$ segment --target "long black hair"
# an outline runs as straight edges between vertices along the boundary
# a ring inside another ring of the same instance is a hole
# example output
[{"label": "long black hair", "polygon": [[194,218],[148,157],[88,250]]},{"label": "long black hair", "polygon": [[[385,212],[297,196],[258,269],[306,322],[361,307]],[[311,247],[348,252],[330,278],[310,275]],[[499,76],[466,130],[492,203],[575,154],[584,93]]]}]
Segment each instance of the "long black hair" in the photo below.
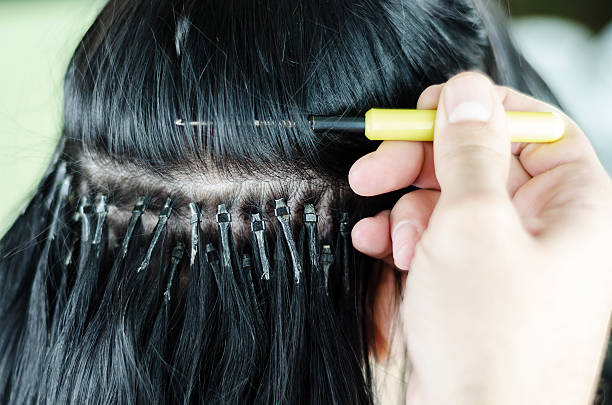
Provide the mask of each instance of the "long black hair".
[{"label": "long black hair", "polygon": [[[50,403],[258,403],[367,404],[375,402],[368,359],[371,345],[369,292],[377,277],[372,260],[352,250],[349,227],[357,220],[392,205],[398,194],[368,199],[356,197],[347,187],[346,174],[356,158],[378,146],[364,138],[312,133],[305,119],[308,114],[361,115],[371,107],[414,107],[421,91],[430,84],[443,82],[459,70],[482,70],[501,83],[552,101],[551,93],[512,45],[502,18],[480,0],[344,0],[280,1],[110,0],[76,50],[66,74],[64,129],[55,157],[31,202],[0,243],[0,402],[15,404]],[[177,120],[202,122],[198,127],[177,125]]]}]

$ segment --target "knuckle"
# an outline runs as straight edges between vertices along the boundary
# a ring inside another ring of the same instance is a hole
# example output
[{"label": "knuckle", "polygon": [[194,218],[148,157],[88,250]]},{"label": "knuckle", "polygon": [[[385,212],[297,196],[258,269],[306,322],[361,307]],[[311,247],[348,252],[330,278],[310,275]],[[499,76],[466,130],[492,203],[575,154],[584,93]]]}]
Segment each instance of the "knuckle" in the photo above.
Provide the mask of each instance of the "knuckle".
[{"label": "knuckle", "polygon": [[446,148],[442,152],[442,157],[448,158],[466,156],[481,156],[485,158],[495,159],[499,158],[502,154],[500,150],[496,146],[489,143],[481,142],[477,142],[472,139],[461,139],[456,142],[455,148]]},{"label": "knuckle", "polygon": [[457,143],[455,147],[449,148],[443,148],[438,152],[439,165],[448,167],[452,170],[475,169],[497,168],[500,164],[510,160],[500,148],[488,143],[481,143],[466,141],[462,141]]}]

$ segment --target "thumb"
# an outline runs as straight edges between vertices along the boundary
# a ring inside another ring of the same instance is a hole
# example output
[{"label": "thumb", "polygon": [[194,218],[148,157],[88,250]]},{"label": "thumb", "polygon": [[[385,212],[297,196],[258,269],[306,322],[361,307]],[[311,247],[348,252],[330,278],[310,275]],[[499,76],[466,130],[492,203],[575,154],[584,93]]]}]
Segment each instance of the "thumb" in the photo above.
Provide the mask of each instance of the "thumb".
[{"label": "thumb", "polygon": [[481,197],[502,197],[509,200],[506,185],[509,173],[511,154],[511,144],[507,133],[505,111],[490,79],[483,74],[472,72],[468,72],[457,75],[448,81],[441,93],[435,125],[434,146],[434,161],[436,173],[442,192],[443,202],[450,202]]}]

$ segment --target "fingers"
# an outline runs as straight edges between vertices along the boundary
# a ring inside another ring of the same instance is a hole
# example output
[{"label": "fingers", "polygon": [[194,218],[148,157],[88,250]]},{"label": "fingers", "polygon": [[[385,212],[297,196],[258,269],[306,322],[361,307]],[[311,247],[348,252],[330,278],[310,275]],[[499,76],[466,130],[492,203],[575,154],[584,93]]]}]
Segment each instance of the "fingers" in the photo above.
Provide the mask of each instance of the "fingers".
[{"label": "fingers", "polygon": [[[530,213],[532,218],[545,207],[551,204],[551,199],[540,199],[547,204],[534,204],[535,196],[543,185],[531,178],[562,166],[575,169],[590,176],[607,178],[587,138],[574,122],[550,105],[506,87],[495,86],[483,75],[469,72],[458,75],[445,84],[428,87],[420,96],[417,108],[425,109],[438,108],[434,143],[408,142],[383,142],[377,150],[356,162],[349,175],[349,181],[354,191],[363,195],[375,195],[403,188],[413,184],[422,188],[444,189],[444,200],[458,201],[464,197],[470,199],[486,196],[495,196],[507,200],[508,194],[512,195],[519,212]],[[357,224],[354,231],[354,244],[357,249],[371,256],[394,262],[398,267],[408,269],[416,242],[420,239],[419,231],[424,229],[432,212],[426,207],[420,212],[406,215],[408,225],[412,214],[416,218],[411,221],[425,221],[423,228],[406,226],[405,244],[389,231],[397,221],[392,218],[403,218],[405,214],[398,214],[401,206],[398,202],[392,213],[387,211]],[[505,132],[505,120],[504,109],[508,111],[554,111],[564,118],[566,125],[564,137],[557,142],[546,144],[515,144],[511,146],[514,157],[510,153],[510,143]],[[403,203],[422,198],[418,193],[412,193]],[[478,91],[486,96],[475,104],[473,98]],[[408,246],[402,254],[398,253],[402,244]]]},{"label": "fingers", "polygon": [[[412,184],[413,185],[420,188],[439,189],[440,187],[436,177],[433,158],[433,144],[430,142],[423,142],[423,161],[421,171]],[[439,84],[440,85],[433,85],[425,89],[417,102],[417,109],[436,109],[437,107],[439,98],[443,85]]]},{"label": "fingers", "polygon": [[421,172],[424,159],[424,153],[423,142],[395,141],[393,142],[382,142],[376,151],[365,155],[352,165],[348,175],[349,183],[355,193],[365,196],[371,196],[385,193],[392,190],[402,189],[412,184],[417,178]]},{"label": "fingers", "polygon": [[410,266],[414,253],[416,245],[419,241],[423,232],[427,227],[430,218],[440,195],[440,191],[430,190],[417,190],[403,196],[394,206],[389,216],[391,235],[393,258],[396,267],[403,270],[408,270]]},{"label": "fingers", "polygon": [[[354,164],[349,174],[349,182],[354,191],[360,195],[369,196],[376,195],[400,189],[413,185],[420,188],[441,189],[435,173],[433,157],[433,142],[409,142],[387,141],[379,146],[378,150],[365,156]],[[505,87],[497,86],[496,91],[506,110],[511,111],[552,111],[553,107]],[[524,169],[520,160],[512,161],[508,181],[508,190],[511,195],[532,176]],[[417,103],[417,109],[436,109],[444,84],[438,84],[429,87],[423,91]],[[512,144],[512,151],[516,156],[529,144]]]},{"label": "fingers", "polygon": [[593,163],[598,161],[595,153],[586,136],[572,120],[556,108],[546,103],[507,87],[498,87],[497,91],[507,111],[546,111],[558,113],[564,120],[566,126],[563,138],[556,142],[551,143],[521,144],[516,145],[514,152],[519,154],[519,160],[530,176],[534,177],[562,164],[583,160]]},{"label": "fingers", "polygon": [[442,88],[435,125],[434,143],[434,158],[436,174],[442,190],[444,199],[451,203],[458,202],[466,198],[481,197],[491,197],[495,199],[508,199],[506,188],[510,165],[510,143],[506,129],[505,112],[492,82],[485,76],[479,73],[467,72],[454,77]]},{"label": "fingers", "polygon": [[435,189],[439,190],[440,186],[436,177],[435,173],[433,147],[433,142],[423,142],[423,161],[421,171],[417,177],[413,182],[412,185],[421,188],[431,189]]},{"label": "fingers", "polygon": [[438,84],[430,86],[423,91],[420,96],[417,102],[417,109],[436,109],[438,105],[439,98],[442,90],[445,84]]},{"label": "fingers", "polygon": [[518,157],[514,156],[511,156],[510,165],[510,174],[508,178],[507,185],[507,189],[510,196],[513,197],[519,188],[529,181],[531,177],[523,167]]},{"label": "fingers", "polygon": [[392,211],[386,210],[373,217],[365,218],[358,222],[353,228],[351,237],[354,247],[361,252],[371,257],[380,259],[401,269],[408,270],[413,256],[415,247],[418,242],[423,231],[427,226],[432,213],[440,194],[437,190],[417,190],[403,196],[396,204]]},{"label": "fingers", "polygon": [[[433,143],[426,141],[423,145],[424,150],[422,167],[421,172],[412,184],[418,188],[440,189],[435,173],[433,158]],[[515,157],[511,161],[510,174],[508,180],[508,192],[512,197],[518,188],[527,182],[532,177],[523,167],[519,159]],[[437,109],[439,100],[444,84],[437,85],[433,85],[424,90],[417,103],[417,109]],[[529,111],[529,105],[525,105],[520,101],[519,97],[509,96],[510,91],[515,92],[508,88],[497,86],[496,90],[502,103],[506,111]],[[519,155],[520,151],[528,144],[522,143],[512,144],[513,153]],[[535,105],[533,111],[549,111],[550,106],[546,106]]]},{"label": "fingers", "polygon": [[[380,194],[414,185],[421,188],[440,188],[433,162],[433,149],[431,143],[387,141],[381,144],[378,150],[357,161],[349,174],[349,182],[356,193],[367,196]],[[586,162],[597,165],[598,160],[589,141],[575,123],[555,107],[507,87],[496,86],[495,90],[506,111],[553,111],[562,116],[566,124],[566,132],[562,139],[554,143],[538,144],[517,143],[512,145],[512,153],[519,156],[518,162],[513,162],[509,175],[508,188],[511,193],[524,183],[527,175],[533,177],[562,164],[582,159]],[[433,109],[438,107],[439,99],[446,84],[429,86],[421,95],[416,106],[420,109]]]},{"label": "fingers", "polygon": [[[439,188],[434,169],[432,144],[428,142],[392,141],[394,142],[382,142],[377,151],[364,156],[353,165],[349,173],[349,182],[353,190],[359,195],[370,196],[380,194],[414,185],[421,188]],[[443,85],[433,85],[424,90],[417,103],[417,109],[436,109],[440,93]]]},{"label": "fingers", "polygon": [[572,120],[555,107],[509,88],[499,87],[498,92],[508,110],[537,111],[551,111],[557,113],[564,119],[566,127],[563,138],[556,142],[544,144],[522,144],[517,150],[519,160],[532,179],[519,187],[513,195],[513,203],[523,219],[525,228],[534,236],[544,236],[545,230],[556,235],[559,229],[568,229],[570,233],[575,232],[574,225],[582,220],[578,218],[580,210],[574,209],[568,215],[568,207],[580,206],[589,207],[586,211],[591,212],[593,207],[605,199],[600,190],[605,189],[600,185],[609,180],[585,134]]},{"label": "fingers", "polygon": [[371,257],[379,259],[384,259],[391,256],[392,247],[390,233],[390,210],[386,210],[381,212],[375,216],[362,219],[354,225],[351,235],[353,246],[359,251]]}]

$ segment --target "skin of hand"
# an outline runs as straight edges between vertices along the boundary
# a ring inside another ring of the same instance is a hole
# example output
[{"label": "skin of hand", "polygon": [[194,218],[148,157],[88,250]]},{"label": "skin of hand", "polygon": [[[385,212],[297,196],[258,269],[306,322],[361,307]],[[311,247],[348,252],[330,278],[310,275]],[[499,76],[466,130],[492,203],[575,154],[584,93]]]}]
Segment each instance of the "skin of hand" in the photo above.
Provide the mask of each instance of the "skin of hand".
[{"label": "skin of hand", "polygon": [[[467,72],[455,76],[446,83],[427,88],[419,98],[418,109],[438,109],[433,143],[384,141],[377,150],[355,162],[348,176],[353,191],[369,197],[415,184],[422,189],[404,195],[392,209],[356,223],[352,235],[355,248],[380,260],[390,268],[409,270],[403,290],[401,313],[408,352],[413,366],[407,392],[407,404],[587,404],[592,401],[607,343],[612,305],[612,183],[586,137],[577,125],[554,107],[506,87],[496,86],[481,73]],[[505,111],[554,111],[563,117],[567,126],[563,139],[549,144],[510,144],[505,128]]]}]

